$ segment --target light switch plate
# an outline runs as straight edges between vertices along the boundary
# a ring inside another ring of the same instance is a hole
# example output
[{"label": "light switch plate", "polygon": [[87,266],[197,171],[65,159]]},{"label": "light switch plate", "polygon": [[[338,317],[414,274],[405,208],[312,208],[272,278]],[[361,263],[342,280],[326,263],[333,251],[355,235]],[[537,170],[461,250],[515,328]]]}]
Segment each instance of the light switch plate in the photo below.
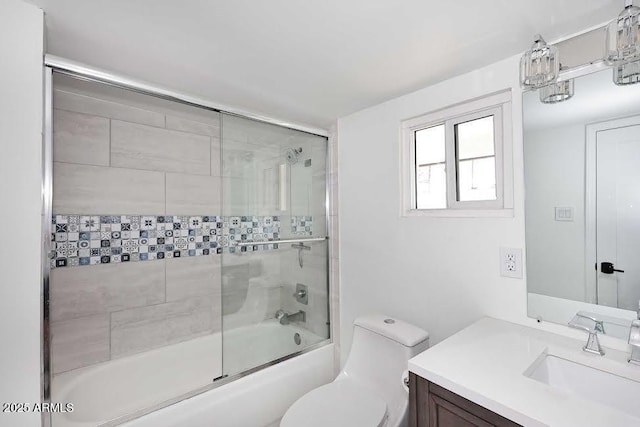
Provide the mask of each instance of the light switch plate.
[{"label": "light switch plate", "polygon": [[501,276],[506,277],[522,279],[523,278],[522,267],[522,249],[518,248],[508,248],[500,247],[500,272]]},{"label": "light switch plate", "polygon": [[574,208],[572,207],[555,207],[555,220],[558,221],[567,221],[571,222],[574,221]]}]

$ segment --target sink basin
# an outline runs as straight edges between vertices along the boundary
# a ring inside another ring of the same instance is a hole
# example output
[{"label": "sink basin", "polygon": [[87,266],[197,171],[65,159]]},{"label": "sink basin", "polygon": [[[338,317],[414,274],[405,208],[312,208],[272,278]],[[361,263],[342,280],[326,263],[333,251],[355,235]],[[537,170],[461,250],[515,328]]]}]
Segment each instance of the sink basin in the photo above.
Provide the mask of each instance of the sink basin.
[{"label": "sink basin", "polygon": [[525,371],[524,375],[541,382],[588,400],[617,409],[640,419],[640,405],[638,405],[638,396],[640,396],[640,382],[639,382],[548,354],[544,354]]}]

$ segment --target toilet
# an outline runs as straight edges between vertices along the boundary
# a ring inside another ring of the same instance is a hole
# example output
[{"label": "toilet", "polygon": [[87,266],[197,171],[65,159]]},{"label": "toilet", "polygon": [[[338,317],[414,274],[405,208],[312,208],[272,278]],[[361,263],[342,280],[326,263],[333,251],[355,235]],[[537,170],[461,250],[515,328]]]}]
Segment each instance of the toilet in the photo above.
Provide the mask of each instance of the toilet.
[{"label": "toilet", "polygon": [[379,315],[372,315],[355,319],[352,346],[344,368],[333,382],[310,391],[294,403],[287,411],[282,419],[280,427],[406,427],[408,423],[408,389],[404,382],[407,377],[407,363],[410,358],[427,349],[429,344],[429,334],[422,329],[397,319]]}]

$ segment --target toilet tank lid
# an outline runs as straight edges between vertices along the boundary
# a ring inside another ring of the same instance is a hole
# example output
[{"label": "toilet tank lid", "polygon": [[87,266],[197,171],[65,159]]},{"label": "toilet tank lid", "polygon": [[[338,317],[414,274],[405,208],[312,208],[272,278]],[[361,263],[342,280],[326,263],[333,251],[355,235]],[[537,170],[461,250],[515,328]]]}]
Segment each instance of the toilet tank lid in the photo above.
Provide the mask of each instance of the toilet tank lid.
[{"label": "toilet tank lid", "polygon": [[361,327],[395,341],[407,347],[413,347],[423,342],[429,338],[429,333],[418,327],[389,316],[379,315],[369,315],[357,318],[354,322],[355,326]]}]

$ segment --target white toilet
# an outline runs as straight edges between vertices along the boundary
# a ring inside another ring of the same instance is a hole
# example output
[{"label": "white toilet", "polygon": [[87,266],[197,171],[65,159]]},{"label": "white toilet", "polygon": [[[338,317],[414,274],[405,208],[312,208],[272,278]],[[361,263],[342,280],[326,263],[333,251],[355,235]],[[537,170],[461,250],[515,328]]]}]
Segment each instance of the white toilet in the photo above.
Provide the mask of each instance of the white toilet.
[{"label": "white toilet", "polygon": [[315,389],[303,396],[292,405],[285,414],[279,427],[407,427],[408,391],[403,381],[407,376],[407,361],[415,355],[427,349],[429,344],[429,334],[422,329],[404,322],[384,316],[377,315],[358,318],[354,323],[354,332],[351,350],[343,370],[333,382]]}]

